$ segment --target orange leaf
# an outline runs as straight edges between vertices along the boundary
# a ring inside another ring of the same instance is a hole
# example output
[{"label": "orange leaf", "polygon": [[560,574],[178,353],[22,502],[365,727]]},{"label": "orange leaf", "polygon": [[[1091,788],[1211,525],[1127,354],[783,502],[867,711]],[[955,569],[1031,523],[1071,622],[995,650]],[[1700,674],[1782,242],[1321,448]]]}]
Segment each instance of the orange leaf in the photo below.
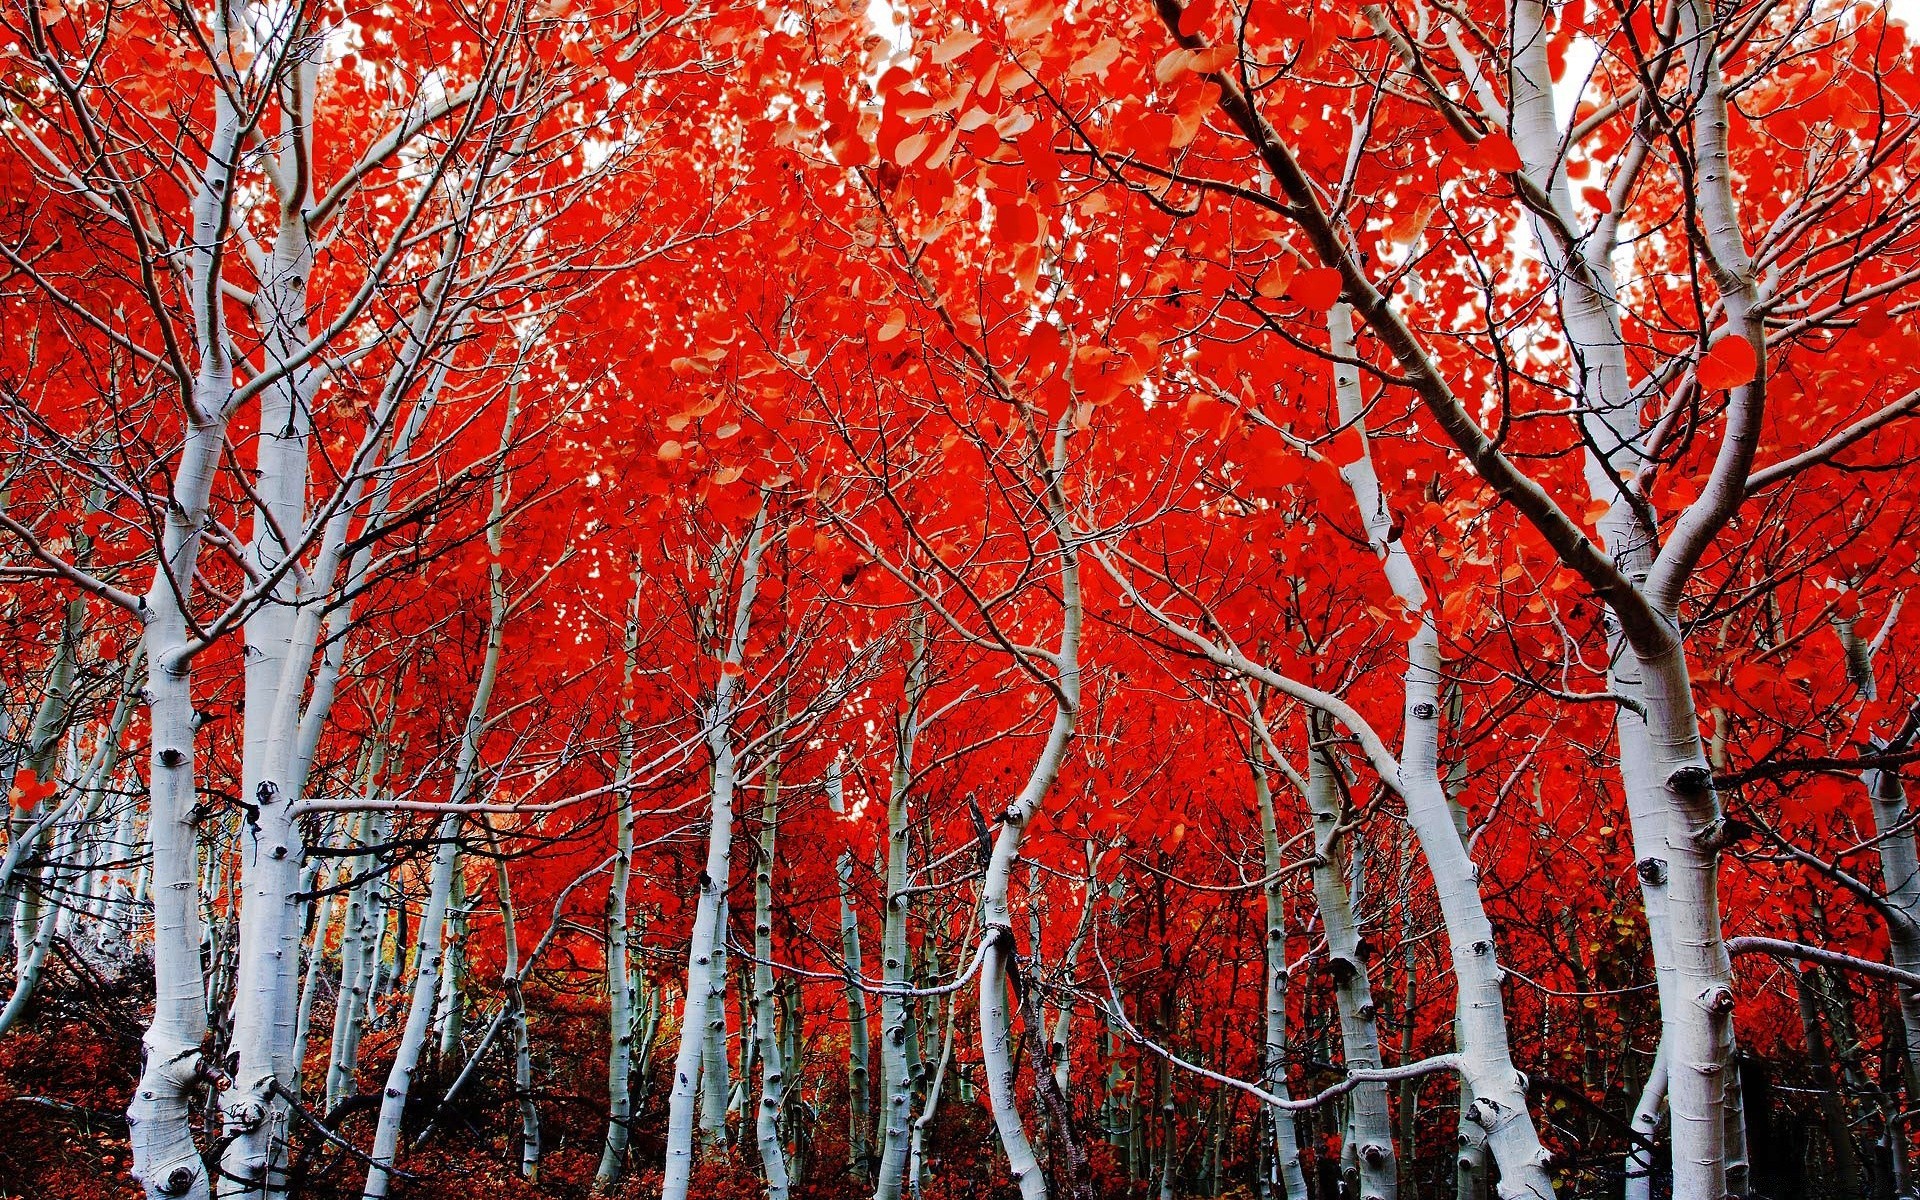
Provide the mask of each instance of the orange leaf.
[{"label": "orange leaf", "polygon": [[1194,51],[1188,63],[1189,70],[1201,74],[1212,74],[1220,72],[1235,60],[1235,49],[1230,45],[1217,45],[1201,50]]},{"label": "orange leaf", "polygon": [[1102,75],[1106,70],[1119,56],[1123,47],[1117,39],[1109,37],[1101,42],[1075,62],[1068,72],[1071,77],[1083,77],[1089,75]]},{"label": "orange leaf", "polygon": [[1170,83],[1186,71],[1193,52],[1183,48],[1176,48],[1163,56],[1156,64],[1154,73],[1157,80],[1162,83]]},{"label": "orange leaf", "polygon": [[1600,213],[1610,213],[1612,209],[1611,201],[1606,191],[1598,187],[1589,187],[1582,190],[1581,194],[1586,203],[1596,211]]},{"label": "orange leaf", "polygon": [[896,307],[891,310],[882,326],[875,333],[874,340],[879,343],[886,343],[898,337],[905,327],[906,316],[901,308]]},{"label": "orange leaf", "polygon": [[722,664],[720,669],[722,675],[729,677],[739,677],[744,673],[744,669],[742,665],[736,662],[729,661]]},{"label": "orange leaf", "polygon": [[661,444],[657,451],[657,457],[664,461],[674,461],[681,457],[683,450],[681,443],[676,440],[670,440]]},{"label": "orange leaf", "polygon": [[982,40],[979,35],[966,31],[959,31],[943,41],[931,51],[930,58],[933,63],[943,65],[950,63],[980,44]]}]

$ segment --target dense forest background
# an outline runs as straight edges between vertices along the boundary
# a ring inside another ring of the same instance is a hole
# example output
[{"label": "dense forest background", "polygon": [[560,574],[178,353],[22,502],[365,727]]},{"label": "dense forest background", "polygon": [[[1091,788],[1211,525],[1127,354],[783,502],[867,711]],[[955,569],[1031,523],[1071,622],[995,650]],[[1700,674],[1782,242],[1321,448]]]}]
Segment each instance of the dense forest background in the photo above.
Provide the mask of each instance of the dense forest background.
[{"label": "dense forest background", "polygon": [[1911,1196],[1920,1078],[1920,849],[1905,786],[1920,758],[1920,79],[1906,26],[1880,5],[1829,0],[1070,0],[778,4],[722,0],[0,0],[0,881],[0,1195],[39,1198],[624,1197],[1249,1197],[1330,1200]]}]

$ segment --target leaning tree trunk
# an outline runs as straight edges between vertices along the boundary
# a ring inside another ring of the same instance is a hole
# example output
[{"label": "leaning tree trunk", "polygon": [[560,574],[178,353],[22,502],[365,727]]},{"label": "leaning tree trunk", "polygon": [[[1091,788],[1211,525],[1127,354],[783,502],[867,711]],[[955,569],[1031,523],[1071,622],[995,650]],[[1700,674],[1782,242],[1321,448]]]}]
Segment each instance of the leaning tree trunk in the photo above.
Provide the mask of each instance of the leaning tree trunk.
[{"label": "leaning tree trunk", "polygon": [[[1082,616],[1077,540],[1071,528],[1060,483],[1066,457],[1067,424],[1064,416],[1056,432],[1044,479],[1048,512],[1060,564],[1059,590],[1062,618],[1060,641],[1054,656],[1054,714],[1047,740],[1023,788],[998,817],[999,830],[994,839],[981,890],[982,936],[978,990],[982,1061],[993,1119],[1022,1200],[1045,1200],[1047,1187],[1014,1096],[1013,1037],[1008,1004],[1009,969],[1016,952],[1009,902],[1010,875],[1025,834],[1057,778],[1073,736],[1081,695],[1079,656]],[[1037,450],[1042,441],[1029,415],[1028,430]]]},{"label": "leaning tree trunk", "polygon": [[[449,810],[437,822],[438,845],[418,935],[415,978],[405,1025],[383,1094],[364,1193],[365,1200],[377,1200],[387,1194],[398,1149],[402,1116],[439,992],[443,942],[459,854],[457,845],[463,814]],[[465,723],[448,800],[454,806],[468,803],[478,784],[481,751],[492,697],[500,667],[509,608],[502,558],[502,532],[508,507],[503,465],[496,470],[492,508],[487,528],[490,611],[482,666]]]},{"label": "leaning tree trunk", "polygon": [[[1341,419],[1361,435],[1362,457],[1341,468],[1390,587],[1420,623],[1406,643],[1407,663],[1404,675],[1403,741],[1398,783],[1406,803],[1408,818],[1428,863],[1451,950],[1460,1004],[1457,1030],[1463,1085],[1472,1095],[1469,1117],[1485,1131],[1488,1149],[1499,1170],[1504,1195],[1550,1200],[1555,1193],[1546,1169],[1549,1159],[1531,1119],[1521,1077],[1512,1059],[1494,935],[1478,886],[1478,872],[1459,833],[1439,770],[1438,751],[1442,675],[1438,638],[1425,586],[1386,505],[1366,443],[1359,375],[1343,362],[1335,368],[1336,398]],[[1354,342],[1350,307],[1335,304],[1328,320],[1331,343],[1351,355]]]}]

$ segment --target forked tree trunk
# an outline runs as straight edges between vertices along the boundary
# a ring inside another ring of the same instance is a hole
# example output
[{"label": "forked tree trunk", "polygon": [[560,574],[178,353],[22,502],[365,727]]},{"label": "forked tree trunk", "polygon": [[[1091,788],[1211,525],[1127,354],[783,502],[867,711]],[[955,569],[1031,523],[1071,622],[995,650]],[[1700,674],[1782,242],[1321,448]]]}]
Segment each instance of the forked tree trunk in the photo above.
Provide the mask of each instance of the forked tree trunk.
[{"label": "forked tree trunk", "polygon": [[[1499,1169],[1503,1195],[1550,1200],[1555,1193],[1546,1170],[1549,1159],[1531,1119],[1520,1075],[1512,1061],[1495,939],[1478,887],[1478,873],[1455,826],[1452,808],[1439,772],[1438,751],[1442,677],[1438,640],[1425,587],[1387,509],[1369,453],[1341,468],[1391,588],[1419,624],[1406,643],[1402,748],[1398,779],[1408,816],[1432,876],[1452,956],[1460,1003],[1457,1031],[1464,1088],[1472,1095],[1469,1117],[1485,1131],[1488,1149]],[[1335,368],[1336,399],[1341,420],[1359,433],[1365,449],[1364,407],[1358,372],[1344,362]],[[1354,343],[1350,308],[1342,302],[1329,312],[1329,334],[1335,350],[1351,356]]]}]

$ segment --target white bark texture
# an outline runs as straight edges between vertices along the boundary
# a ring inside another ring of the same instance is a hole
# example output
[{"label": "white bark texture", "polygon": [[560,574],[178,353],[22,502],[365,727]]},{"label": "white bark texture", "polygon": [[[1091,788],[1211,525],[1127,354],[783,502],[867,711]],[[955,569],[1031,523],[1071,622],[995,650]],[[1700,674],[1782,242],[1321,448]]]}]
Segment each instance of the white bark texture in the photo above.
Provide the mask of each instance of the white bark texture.
[{"label": "white bark texture", "polygon": [[[1267,779],[1263,741],[1257,736],[1252,742],[1253,778],[1262,836],[1265,912],[1264,956],[1265,960],[1263,1086],[1280,1098],[1290,1098],[1286,1060],[1289,1040],[1287,994],[1289,975],[1285,903],[1281,888],[1281,852],[1272,790]],[[1269,1173],[1264,1181],[1269,1190],[1277,1182],[1286,1200],[1305,1200],[1307,1193],[1295,1118],[1291,1110],[1269,1105],[1267,1115],[1273,1138]]]},{"label": "white bark texture", "polygon": [[1055,439],[1045,484],[1060,568],[1061,633],[1054,659],[1055,710],[1046,743],[1021,791],[1001,813],[982,888],[982,948],[978,991],[982,1059],[994,1121],[1022,1200],[1046,1200],[1047,1185],[1016,1104],[1012,1036],[1008,1002],[1009,963],[1016,950],[1009,904],[1010,877],[1026,828],[1040,809],[1061,768],[1073,736],[1081,693],[1079,655],[1082,616],[1077,543],[1070,527],[1058,480],[1065,462],[1065,421]]},{"label": "white bark texture", "polygon": [[[761,1088],[755,1123],[757,1147],[767,1187],[768,1200],[787,1200],[789,1173],[782,1132],[787,1086],[784,1055],[776,1013],[778,1007],[773,967],[772,912],[780,802],[780,738],[776,734],[763,769],[763,785],[755,881],[754,934],[754,1034],[761,1074]],[[785,686],[782,682],[774,709],[782,726],[786,720]]]},{"label": "white bark texture", "polygon": [[734,728],[737,690],[763,553],[767,513],[764,504],[746,537],[728,643],[705,722],[705,735],[713,766],[708,847],[689,945],[685,995],[669,1108],[663,1200],[686,1200],[694,1156],[694,1127],[708,1026],[717,1018],[724,1028],[723,908],[730,877],[730,859],[737,766]]},{"label": "white bark texture", "polygon": [[[634,1020],[630,971],[630,933],[627,903],[633,853],[634,798],[631,785],[634,757],[634,725],[624,711],[619,719],[618,777],[621,785],[616,791],[616,854],[608,890],[606,971],[609,1000],[608,1128],[594,1183],[596,1190],[608,1190],[624,1176],[631,1123]],[[628,616],[624,638],[623,703],[630,697],[637,665],[642,580],[636,578],[636,594]]]},{"label": "white bark texture", "polygon": [[[1528,1111],[1523,1080],[1512,1061],[1496,946],[1478,886],[1478,873],[1457,830],[1438,762],[1442,680],[1438,639],[1423,582],[1395,529],[1369,453],[1342,469],[1392,590],[1420,623],[1407,642],[1403,736],[1398,779],[1409,817],[1435,885],[1461,999],[1457,1029],[1464,1088],[1473,1095],[1470,1118],[1486,1132],[1488,1149],[1499,1169],[1501,1196],[1551,1200],[1553,1189],[1547,1171],[1548,1156]],[[1341,418],[1366,438],[1360,382],[1354,367],[1336,366],[1336,398]],[[1342,302],[1328,314],[1331,343],[1350,355],[1354,343],[1350,309]]]},{"label": "white bark texture", "polygon": [[883,1134],[873,1200],[899,1200],[910,1156],[914,1077],[909,1052],[909,998],[900,991],[910,984],[911,968],[907,926],[910,914],[909,871],[909,793],[920,706],[926,687],[925,615],[917,611],[910,620],[911,657],[906,670],[901,711],[895,715],[895,746],[886,808],[887,836],[882,956],[883,982],[889,990],[882,994],[881,1087]]}]

